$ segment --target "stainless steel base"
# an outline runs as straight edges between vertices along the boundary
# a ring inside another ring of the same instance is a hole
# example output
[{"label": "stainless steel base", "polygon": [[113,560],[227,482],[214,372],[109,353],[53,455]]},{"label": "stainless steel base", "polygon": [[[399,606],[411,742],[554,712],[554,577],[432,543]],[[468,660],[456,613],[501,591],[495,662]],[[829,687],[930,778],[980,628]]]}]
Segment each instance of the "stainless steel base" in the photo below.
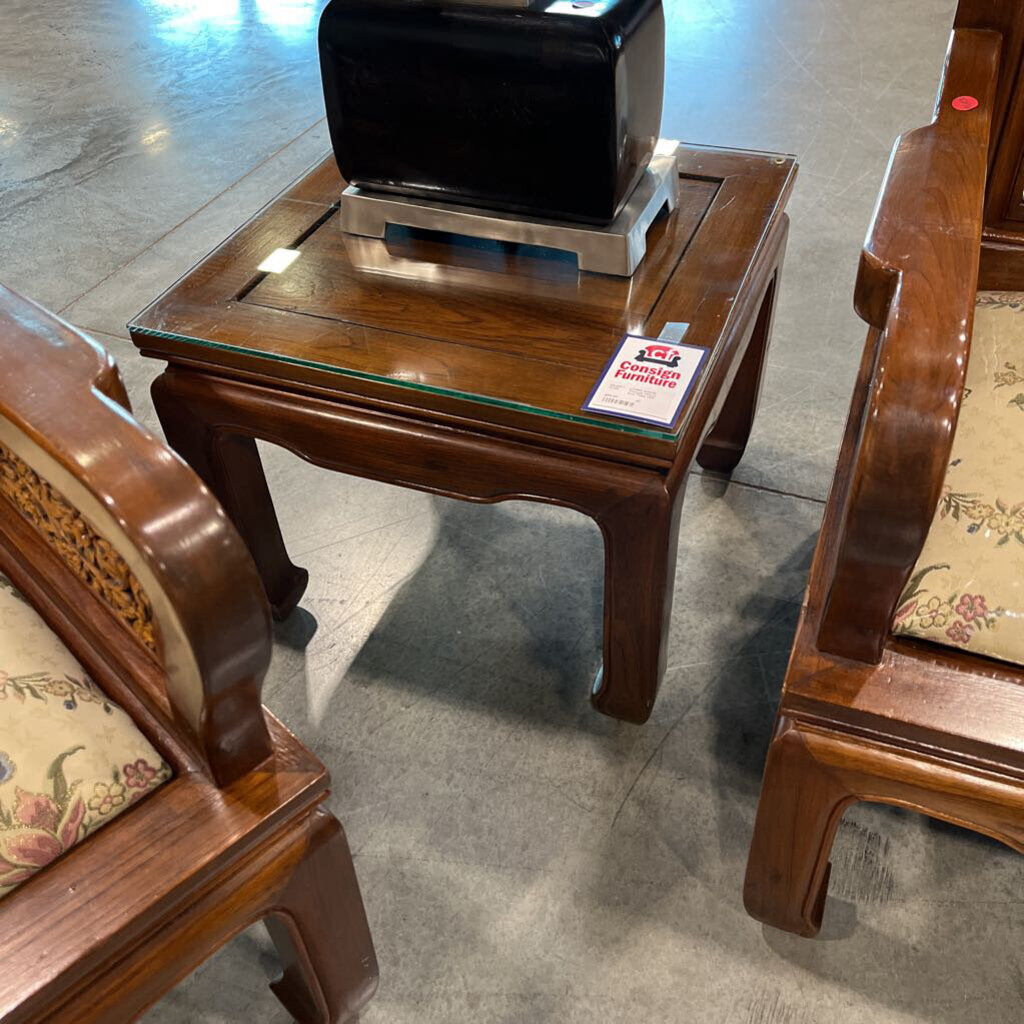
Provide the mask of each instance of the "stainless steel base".
[{"label": "stainless steel base", "polygon": [[607,227],[592,227],[489,211],[472,207],[387,195],[350,186],[343,191],[340,207],[341,228],[347,233],[382,239],[389,224],[551,248],[576,253],[579,270],[622,276],[631,276],[645,255],[647,229],[662,208],[675,209],[678,195],[677,141],[660,139],[648,168],[617,218]]}]

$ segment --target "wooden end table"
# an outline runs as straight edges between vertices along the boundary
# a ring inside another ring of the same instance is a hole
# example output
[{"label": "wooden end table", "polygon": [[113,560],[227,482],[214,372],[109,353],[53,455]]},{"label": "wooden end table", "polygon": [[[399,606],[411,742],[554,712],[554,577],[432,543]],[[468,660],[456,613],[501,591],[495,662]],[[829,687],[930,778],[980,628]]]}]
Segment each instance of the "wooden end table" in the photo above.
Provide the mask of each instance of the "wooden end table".
[{"label": "wooden end table", "polygon": [[[602,529],[606,554],[603,665],[592,691],[593,706],[610,716],[639,723],[649,718],[663,671],[684,483],[693,458],[708,469],[730,472],[743,453],[756,409],[787,234],[785,207],[797,171],[787,156],[684,146],[679,151],[679,208],[650,227],[647,256],[631,279],[578,272],[574,260],[534,249],[395,230],[385,241],[344,235],[337,222],[342,181],[330,156],[260,212],[128,325],[140,352],[169,363],[153,386],[154,403],[168,440],[216,494],[251,549],[275,613],[282,618],[297,605],[309,577],[287,555],[254,439],[276,443],[322,467],[477,502],[523,499],[568,506],[591,516]],[[654,337],[672,320],[690,323],[685,342],[710,349],[704,368],[671,430],[581,410],[587,396],[625,332]],[[277,249],[298,250],[301,255],[281,272],[261,272],[257,267]]]}]

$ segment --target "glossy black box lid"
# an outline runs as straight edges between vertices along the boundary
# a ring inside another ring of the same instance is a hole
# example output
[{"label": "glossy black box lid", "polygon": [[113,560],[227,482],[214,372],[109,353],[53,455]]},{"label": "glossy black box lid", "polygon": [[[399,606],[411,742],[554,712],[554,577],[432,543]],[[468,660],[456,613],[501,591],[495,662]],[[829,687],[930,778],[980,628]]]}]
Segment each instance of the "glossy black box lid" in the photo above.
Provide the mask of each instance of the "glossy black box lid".
[{"label": "glossy black box lid", "polygon": [[601,0],[597,2],[489,0],[474,3],[442,0],[330,0],[320,23],[320,55],[331,138],[343,177],[359,187],[553,218],[603,224],[611,222],[644,170],[660,132],[664,68],[664,18],[660,0]]}]

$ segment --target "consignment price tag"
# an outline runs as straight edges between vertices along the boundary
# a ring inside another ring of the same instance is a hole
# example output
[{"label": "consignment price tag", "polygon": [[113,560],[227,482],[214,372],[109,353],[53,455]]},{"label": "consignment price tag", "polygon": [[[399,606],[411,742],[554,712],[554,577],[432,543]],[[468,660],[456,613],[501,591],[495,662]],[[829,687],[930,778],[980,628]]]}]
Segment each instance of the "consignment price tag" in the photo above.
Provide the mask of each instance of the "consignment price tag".
[{"label": "consignment price tag", "polygon": [[626,335],[583,406],[584,410],[598,412],[666,427],[672,426],[707,357],[707,349],[674,341]]}]

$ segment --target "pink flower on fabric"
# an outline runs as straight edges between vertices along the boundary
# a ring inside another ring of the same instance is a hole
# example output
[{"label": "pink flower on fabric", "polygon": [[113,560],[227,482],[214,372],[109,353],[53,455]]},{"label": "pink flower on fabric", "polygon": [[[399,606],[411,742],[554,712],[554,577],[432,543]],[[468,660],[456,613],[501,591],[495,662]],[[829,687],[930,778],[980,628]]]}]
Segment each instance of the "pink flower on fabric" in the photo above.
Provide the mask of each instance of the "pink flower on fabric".
[{"label": "pink flower on fabric", "polygon": [[140,758],[132,764],[124,764],[123,769],[123,776],[125,784],[130,788],[147,789],[157,775],[157,769],[149,765],[145,759]]},{"label": "pink flower on fabric", "polygon": [[957,614],[966,622],[971,622],[985,617],[988,613],[986,602],[982,595],[963,594],[955,609]]},{"label": "pink flower on fabric", "polygon": [[973,631],[971,625],[966,625],[956,620],[945,632],[951,641],[956,644],[967,644],[971,638]]},{"label": "pink flower on fabric", "polygon": [[62,852],[63,848],[56,836],[38,829],[24,829],[15,833],[2,843],[4,858],[19,866],[40,868],[50,863]]},{"label": "pink flower on fabric", "polygon": [[58,836],[64,848],[69,848],[77,842],[86,811],[85,802],[78,797],[69,807],[64,819],[59,828]]},{"label": "pink flower on fabric", "polygon": [[[53,830],[30,826],[0,834],[0,886],[11,886],[23,881],[36,871],[52,862],[76,842],[85,814],[85,803],[77,797],[69,805],[62,820],[58,821],[53,817]],[[46,818],[51,812],[47,802],[56,810],[56,805],[47,797],[19,791],[16,815],[22,820],[22,812],[37,819]]]},{"label": "pink flower on fabric", "polygon": [[59,809],[55,802],[47,795],[27,792],[19,787],[16,791],[16,800],[14,815],[20,824],[29,828],[41,829],[52,833],[56,831],[59,818]]}]

